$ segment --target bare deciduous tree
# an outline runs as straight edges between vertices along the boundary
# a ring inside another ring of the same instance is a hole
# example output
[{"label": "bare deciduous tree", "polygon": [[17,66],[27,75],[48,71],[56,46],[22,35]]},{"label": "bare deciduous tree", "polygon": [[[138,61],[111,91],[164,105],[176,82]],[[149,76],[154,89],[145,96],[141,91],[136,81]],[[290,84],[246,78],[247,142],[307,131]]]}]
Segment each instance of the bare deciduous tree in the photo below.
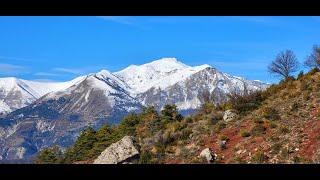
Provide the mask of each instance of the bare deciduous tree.
[{"label": "bare deciduous tree", "polygon": [[281,51],[277,56],[275,60],[271,62],[271,63],[268,67],[268,69],[270,73],[279,75],[285,78],[286,79],[290,77],[291,73],[298,71],[299,63],[293,51],[291,50],[284,50],[286,51]]},{"label": "bare deciduous tree", "polygon": [[312,53],[307,57],[305,62],[304,63],[305,66],[312,68],[316,68],[320,69],[320,46],[318,45],[314,45],[313,48]]}]

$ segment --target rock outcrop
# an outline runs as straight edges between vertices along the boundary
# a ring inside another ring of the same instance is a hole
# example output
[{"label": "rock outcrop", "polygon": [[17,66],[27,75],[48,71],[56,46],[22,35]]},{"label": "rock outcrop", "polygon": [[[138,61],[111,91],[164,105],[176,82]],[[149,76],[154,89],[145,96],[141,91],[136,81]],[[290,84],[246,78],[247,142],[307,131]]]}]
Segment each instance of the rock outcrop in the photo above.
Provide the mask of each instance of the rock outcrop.
[{"label": "rock outcrop", "polygon": [[137,160],[139,156],[139,152],[137,147],[132,136],[126,136],[121,139],[121,140],[117,142],[112,144],[102,152],[98,158],[94,160],[94,164],[126,164],[131,163],[135,160]]}]

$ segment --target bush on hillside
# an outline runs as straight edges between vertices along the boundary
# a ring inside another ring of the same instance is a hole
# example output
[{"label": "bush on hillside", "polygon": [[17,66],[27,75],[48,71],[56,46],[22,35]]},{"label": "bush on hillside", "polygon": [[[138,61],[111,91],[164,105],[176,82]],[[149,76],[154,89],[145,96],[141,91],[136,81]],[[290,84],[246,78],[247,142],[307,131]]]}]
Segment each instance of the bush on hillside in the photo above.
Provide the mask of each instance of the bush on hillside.
[{"label": "bush on hillside", "polygon": [[161,119],[162,119],[161,121],[165,124],[176,121],[180,121],[183,120],[183,117],[179,112],[176,105],[165,105],[162,111],[161,112]]},{"label": "bush on hillside", "polygon": [[262,116],[267,119],[270,120],[276,120],[280,119],[280,116],[277,110],[271,107],[264,107],[262,110]]},{"label": "bush on hillside", "polygon": [[265,98],[262,96],[262,92],[260,91],[253,91],[255,92],[236,93],[232,93],[228,95],[229,99],[228,103],[231,105],[232,109],[236,110],[237,111],[241,114],[244,114],[255,109],[259,107]]},{"label": "bush on hillside", "polygon": [[245,130],[241,130],[240,133],[241,136],[244,137],[249,137],[251,135],[250,132],[249,132]]},{"label": "bush on hillside", "polygon": [[253,156],[251,160],[252,160],[253,163],[260,164],[264,163],[266,159],[264,152],[260,150],[258,150]]},{"label": "bush on hillside", "polygon": [[251,130],[251,134],[254,135],[260,135],[264,133],[265,133],[266,129],[266,127],[262,124],[256,124]]},{"label": "bush on hillside", "polygon": [[299,80],[304,76],[304,72],[302,71],[300,71],[297,77],[297,80]]},{"label": "bush on hillside", "polygon": [[63,162],[63,154],[60,148],[61,147],[55,146],[51,148],[46,148],[41,151],[40,152],[36,158],[35,163],[38,164],[58,164]]},{"label": "bush on hillside", "polygon": [[139,164],[153,164],[152,158],[153,160],[153,154],[151,152],[147,151],[142,151],[144,152],[141,152],[139,160]]}]

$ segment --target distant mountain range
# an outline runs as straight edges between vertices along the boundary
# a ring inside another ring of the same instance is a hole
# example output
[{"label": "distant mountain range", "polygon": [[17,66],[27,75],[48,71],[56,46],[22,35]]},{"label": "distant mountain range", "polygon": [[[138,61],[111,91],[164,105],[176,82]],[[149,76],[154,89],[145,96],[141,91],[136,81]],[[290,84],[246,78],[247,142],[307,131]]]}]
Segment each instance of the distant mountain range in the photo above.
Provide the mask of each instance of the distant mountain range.
[{"label": "distant mountain range", "polygon": [[176,104],[180,111],[189,113],[199,108],[208,96],[214,103],[220,103],[226,100],[227,94],[233,91],[243,91],[245,87],[249,90],[263,90],[269,85],[258,81],[253,81],[223,73],[208,65],[204,65],[192,67],[182,63],[174,58],[164,58],[141,65],[132,65],[118,72],[112,73],[106,70],[84,76],[78,77],[68,82],[50,83],[37,82],[12,78],[0,78],[0,112],[2,116],[0,120],[0,159],[26,159],[30,158],[43,148],[57,144],[65,148],[71,145],[82,130],[90,125],[97,128],[106,123],[115,124],[119,123],[124,116],[131,112],[138,112],[145,106],[154,106],[160,111],[165,104]]}]

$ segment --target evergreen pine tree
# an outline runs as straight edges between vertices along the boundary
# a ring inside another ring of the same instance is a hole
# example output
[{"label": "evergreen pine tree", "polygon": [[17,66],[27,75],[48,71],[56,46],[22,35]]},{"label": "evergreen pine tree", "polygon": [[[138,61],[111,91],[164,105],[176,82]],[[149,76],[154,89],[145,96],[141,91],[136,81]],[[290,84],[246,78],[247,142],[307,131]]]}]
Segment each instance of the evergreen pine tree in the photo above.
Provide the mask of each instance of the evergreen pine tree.
[{"label": "evergreen pine tree", "polygon": [[51,148],[47,148],[41,151],[38,155],[35,161],[35,163],[40,164],[55,164],[62,163],[62,159],[63,155],[61,149],[57,146],[55,146]]},{"label": "evergreen pine tree", "polygon": [[89,128],[82,132],[80,136],[78,138],[73,147],[69,148],[66,153],[65,160],[67,162],[71,162],[78,161],[86,159],[92,158],[93,153],[91,152],[94,145],[97,141],[96,137],[96,133],[94,129],[91,127],[89,127]]}]

